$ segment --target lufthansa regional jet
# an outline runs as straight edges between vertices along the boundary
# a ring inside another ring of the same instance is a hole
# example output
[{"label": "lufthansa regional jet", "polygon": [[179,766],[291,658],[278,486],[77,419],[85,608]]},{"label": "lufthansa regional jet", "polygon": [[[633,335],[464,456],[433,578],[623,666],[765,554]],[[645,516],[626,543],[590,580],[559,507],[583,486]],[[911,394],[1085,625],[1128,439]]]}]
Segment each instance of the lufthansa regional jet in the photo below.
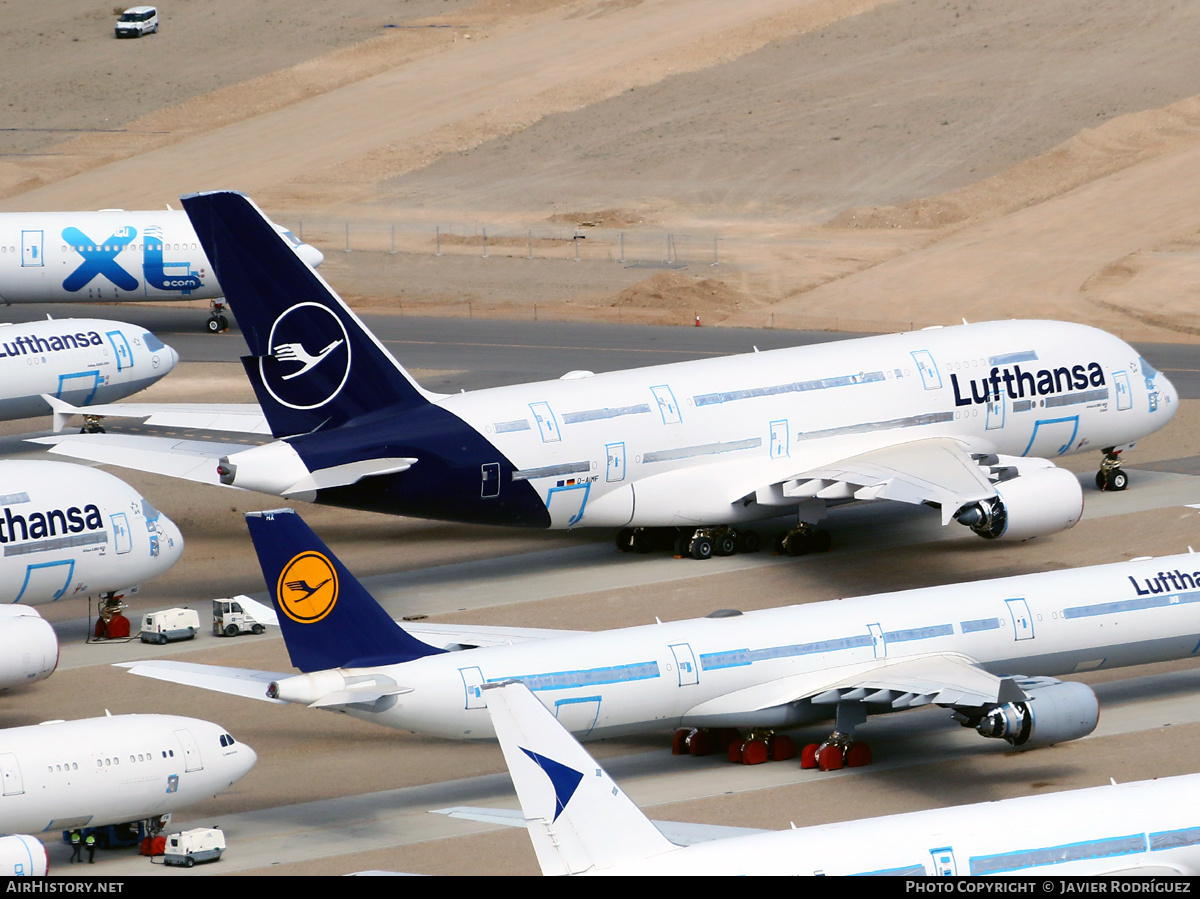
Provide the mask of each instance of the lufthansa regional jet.
[{"label": "lufthansa regional jet", "polygon": [[[206,327],[214,333],[229,327],[224,316],[221,287],[186,215],[179,210],[135,211],[108,209],[97,211],[0,213],[0,301],[6,304],[47,302],[158,301],[207,299],[215,302]],[[271,224],[272,228],[307,265],[318,266],[323,260],[323,254],[282,226]]]},{"label": "lufthansa regional jet", "polygon": [[[69,721],[52,721],[37,725],[0,730],[0,780],[3,784],[3,800],[0,804],[0,832],[11,834],[51,834],[78,829],[83,833],[109,825],[144,823],[148,832],[157,833],[163,816],[208,798],[237,782],[255,766],[256,753],[217,724],[181,716],[135,714]],[[0,873],[45,873],[45,856],[27,836],[24,840],[0,839]]]},{"label": "lufthansa regional jet", "polygon": [[[803,747],[801,765],[828,770],[869,764],[870,749],[854,735],[871,715],[927,706],[943,707],[959,724],[1023,750],[1084,737],[1096,727],[1099,711],[1096,695],[1085,683],[1054,680],[1056,675],[1193,657],[1200,639],[1200,556],[1186,555],[982,581],[590,633],[394,622],[294,512],[287,509],[245,516],[296,675],[168,661],[121,663],[135,674],[251,698],[328,709],[390,727],[453,739],[491,739],[495,733],[485,708],[484,685],[519,680],[573,733],[589,738],[679,728],[769,731],[834,720],[834,730],[824,741]],[[743,763],[762,762],[789,742],[753,733],[736,747]],[[717,738],[680,730],[676,743],[693,751]]]},{"label": "lufthansa regional jet", "polygon": [[649,821],[606,772],[556,721],[522,684],[490,685],[483,693],[520,802],[521,813],[513,818],[493,809],[440,809],[453,817],[526,826],[543,875],[796,876],[887,875],[909,877],[942,876],[1197,876],[1200,870],[1200,774],[1064,792],[779,831]]},{"label": "lufthansa regional jet", "polygon": [[669,536],[680,553],[701,559],[759,546],[753,523],[787,514],[797,521],[780,546],[792,554],[828,547],[828,533],[815,527],[831,504],[884,500],[935,507],[944,525],[956,520],[984,538],[1025,539],[1070,528],[1081,515],[1082,494],[1078,479],[1049,460],[1073,452],[1104,454],[1096,482],[1105,489],[1125,489],[1119,453],[1170,421],[1179,403],[1170,381],[1126,343],[1095,328],[1046,320],[983,323],[599,374],[576,370],[557,380],[439,396],[420,387],[247,197],[230,191],[189,195],[182,200],[235,312],[250,351],[243,362],[275,441],[258,446],[201,444],[130,435],[44,438],[58,453],[307,501],[423,518],[539,528],[611,527],[623,549],[645,549]]}]

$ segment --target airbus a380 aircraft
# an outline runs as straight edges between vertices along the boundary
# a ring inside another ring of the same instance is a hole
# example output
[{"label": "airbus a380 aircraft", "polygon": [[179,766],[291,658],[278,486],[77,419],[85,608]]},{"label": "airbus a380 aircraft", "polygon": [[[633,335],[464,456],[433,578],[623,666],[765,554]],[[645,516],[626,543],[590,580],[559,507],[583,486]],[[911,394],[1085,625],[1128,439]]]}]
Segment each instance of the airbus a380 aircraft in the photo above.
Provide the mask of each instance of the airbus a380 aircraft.
[{"label": "airbus a380 aircraft", "polygon": [[1056,322],[994,322],[607,373],[574,372],[552,381],[437,396],[419,387],[314,270],[303,263],[247,197],[229,192],[190,195],[182,200],[234,309],[250,352],[244,364],[276,441],[250,449],[120,435],[45,438],[59,453],[191,478],[302,500],[418,517],[539,528],[614,527],[627,548],[649,545],[652,528],[681,528],[679,550],[700,558],[757,545],[757,535],[742,529],[755,521],[795,512],[799,523],[784,541],[789,553],[827,546],[828,536],[811,528],[832,502],[888,500],[939,507],[943,524],[958,520],[986,538],[1023,539],[1069,528],[1081,515],[1082,495],[1078,480],[1046,459],[1083,450],[1106,453],[1101,484],[1123,490],[1127,476],[1114,463],[1120,450],[1168,423],[1178,404],[1173,385],[1123,341],[1090,327]]},{"label": "airbus a380 aircraft", "polygon": [[[0,810],[0,833],[46,833],[146,821],[155,829],[157,818],[222,792],[249,772],[257,760],[255,752],[218,725],[198,719],[165,715],[125,715],[70,721],[53,721],[38,725],[0,730],[0,781],[4,787]],[[0,840],[0,868],[28,853],[28,847]]]},{"label": "airbus a380 aircraft", "polygon": [[[221,287],[186,215],[179,210],[135,211],[108,209],[97,211],[0,213],[0,303],[13,303],[206,299],[215,300],[223,296]],[[319,266],[324,255],[283,227],[272,223],[271,227],[307,265]],[[215,302],[207,326],[210,331],[222,331],[229,325],[221,312],[223,304]]]},{"label": "airbus a380 aircraft", "polygon": [[[731,828],[664,822],[661,827],[685,832],[693,845],[679,846],[646,818],[601,766],[562,728],[522,684],[490,685],[483,694],[520,801],[523,817],[512,823],[526,825],[543,874],[684,875],[838,875],[955,876],[969,875],[1094,876],[1194,876],[1200,873],[1200,774],[1110,786],[780,831],[742,831],[746,835],[730,836]],[[497,821],[495,809],[447,809],[455,817]]]},{"label": "airbus a380 aircraft", "polygon": [[592,633],[395,623],[292,510],[281,510],[245,516],[297,675],[166,661],[124,663],[133,673],[246,697],[330,709],[387,726],[454,739],[488,739],[494,736],[481,689],[487,684],[520,679],[574,734],[597,737],[680,727],[790,728],[834,718],[835,730],[823,744],[806,746],[802,763],[829,769],[868,763],[869,751],[852,737],[869,715],[931,705],[947,708],[960,723],[1017,747],[1032,748],[1087,736],[1097,724],[1097,697],[1086,684],[1053,680],[1052,675],[1193,657],[1200,642],[1200,556],[1185,555],[915,590]]},{"label": "airbus a380 aircraft", "polygon": [[0,324],[0,419],[6,420],[43,415],[51,410],[47,396],[80,407],[108,403],[149,387],[170,372],[178,362],[178,353],[142,327],[116,322],[85,319],[48,320],[19,324]]},{"label": "airbus a380 aircraft", "polygon": [[111,595],[132,588],[168,570],[182,554],[183,539],[177,526],[126,483],[106,472],[84,466],[38,460],[0,460],[0,603],[40,604],[75,597]]}]

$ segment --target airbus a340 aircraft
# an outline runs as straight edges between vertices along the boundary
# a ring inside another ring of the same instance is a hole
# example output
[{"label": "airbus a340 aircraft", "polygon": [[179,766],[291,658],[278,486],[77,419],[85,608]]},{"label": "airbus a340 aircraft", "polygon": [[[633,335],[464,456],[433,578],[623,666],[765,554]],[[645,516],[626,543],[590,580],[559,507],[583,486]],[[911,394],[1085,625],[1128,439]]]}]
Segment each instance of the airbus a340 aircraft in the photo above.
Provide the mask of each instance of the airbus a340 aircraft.
[{"label": "airbus a340 aircraft", "polygon": [[[643,548],[655,540],[648,528],[679,528],[678,550],[702,558],[758,545],[749,523],[794,512],[799,522],[783,544],[792,553],[828,547],[828,535],[813,528],[830,503],[882,499],[940,507],[943,525],[957,519],[985,538],[1023,539],[1072,527],[1082,512],[1079,481],[1046,458],[1082,451],[1105,452],[1100,484],[1122,490],[1128,479],[1115,460],[1122,449],[1167,423],[1178,405],[1173,385],[1123,341],[1090,327],[1054,322],[994,322],[600,374],[575,371],[558,380],[440,396],[421,389],[312,268],[304,264],[247,197],[226,192],[189,195],[182,200],[234,309],[251,353],[244,364],[276,441],[256,447],[186,444],[163,438],[110,435],[44,438],[60,453],[272,494],[295,499],[425,518],[544,528],[615,527],[622,547]],[[212,410],[195,421],[211,423]]]},{"label": "airbus a340 aircraft", "polygon": [[[179,210],[136,211],[110,209],[97,211],[0,213],[0,303],[214,299],[222,297],[222,289],[186,215]],[[272,222],[271,227],[307,265],[318,266],[323,260],[323,253]],[[214,303],[207,327],[212,331],[224,330],[228,324],[222,313],[223,303]]]},{"label": "airbus a340 aircraft", "polygon": [[869,750],[852,736],[868,715],[931,705],[947,708],[960,723],[1017,747],[1032,748],[1083,737],[1096,727],[1099,703],[1088,685],[1054,680],[1049,676],[1194,656],[1200,633],[1200,556],[1185,555],[939,587],[592,633],[441,625],[400,625],[393,621],[293,511],[281,510],[245,516],[297,675],[166,661],[121,663],[136,674],[253,698],[331,709],[378,724],[455,739],[486,739],[494,736],[481,690],[485,684],[520,679],[572,733],[593,737],[680,727],[788,728],[834,718],[837,728],[823,744],[806,747],[802,763],[829,769],[868,763]]},{"label": "airbus a340 aircraft", "polygon": [[[256,763],[256,753],[218,725],[198,719],[165,715],[124,715],[64,722],[58,721],[0,731],[0,781],[3,785],[3,800],[0,804],[0,833],[45,833],[146,821],[155,830],[157,818],[217,794],[243,777]],[[28,849],[0,841],[0,868]]]},{"label": "airbus a340 aircraft", "polygon": [[132,588],[168,570],[182,554],[183,539],[177,526],[126,483],[106,472],[84,466],[37,460],[0,460],[0,603],[40,604],[75,597],[111,595]]},{"label": "airbus a340 aircraft", "polygon": [[9,420],[49,413],[47,396],[72,405],[72,412],[93,404],[110,403],[150,386],[172,370],[180,358],[175,350],[141,327],[117,322],[83,319],[48,320],[21,324],[0,324],[0,419]]},{"label": "airbus a340 aircraft", "polygon": [[[664,828],[685,829],[694,845],[680,847],[649,821],[605,771],[521,684],[489,685],[483,694],[516,789],[526,826],[543,874],[698,875],[866,875],[929,876],[995,875],[1116,876],[1123,875],[1194,876],[1200,873],[1200,774],[1118,785],[780,831],[743,831],[745,835],[729,837],[730,828],[663,823]],[[497,820],[495,809],[447,809],[458,818]]]}]

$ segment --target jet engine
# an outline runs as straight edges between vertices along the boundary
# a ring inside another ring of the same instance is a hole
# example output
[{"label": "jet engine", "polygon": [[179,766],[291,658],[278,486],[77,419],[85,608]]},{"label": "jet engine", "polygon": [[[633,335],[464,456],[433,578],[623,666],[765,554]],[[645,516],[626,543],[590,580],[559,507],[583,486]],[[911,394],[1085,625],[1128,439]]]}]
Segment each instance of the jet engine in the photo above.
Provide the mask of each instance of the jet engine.
[{"label": "jet engine", "polygon": [[963,726],[973,726],[982,736],[1003,739],[1014,747],[1035,748],[1081,738],[1091,733],[1098,724],[1099,710],[1097,697],[1088,686],[1075,682],[1063,682],[1048,678],[1030,678],[1017,681],[1029,699],[997,706],[984,711],[982,718],[958,716]]},{"label": "jet engine", "polygon": [[22,876],[45,877],[48,872],[48,853],[44,845],[34,837],[18,834],[0,837],[0,877],[8,878]]},{"label": "jet engine", "polygon": [[1076,476],[1043,460],[1014,459],[1012,465],[1004,464],[1004,457],[991,456],[987,461],[995,461],[990,475],[996,482],[996,496],[964,507],[955,514],[955,519],[986,539],[1026,540],[1032,537],[1055,533],[1072,527],[1081,517],[1083,506],[1082,489]]},{"label": "jet engine", "polygon": [[51,625],[34,610],[22,607],[5,607],[0,617],[0,689],[36,682],[49,677],[57,667],[59,647],[56,635]]}]

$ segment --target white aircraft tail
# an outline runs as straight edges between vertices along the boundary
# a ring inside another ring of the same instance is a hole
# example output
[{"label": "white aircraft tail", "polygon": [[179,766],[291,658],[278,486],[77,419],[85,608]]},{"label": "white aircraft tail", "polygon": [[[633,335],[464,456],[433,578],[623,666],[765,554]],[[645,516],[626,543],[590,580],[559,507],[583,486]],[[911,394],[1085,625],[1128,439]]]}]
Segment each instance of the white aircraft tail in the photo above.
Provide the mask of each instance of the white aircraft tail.
[{"label": "white aircraft tail", "polygon": [[665,838],[586,751],[521,682],[485,686],[483,695],[516,789],[526,823],[543,875],[584,873],[646,858],[679,848]]}]

